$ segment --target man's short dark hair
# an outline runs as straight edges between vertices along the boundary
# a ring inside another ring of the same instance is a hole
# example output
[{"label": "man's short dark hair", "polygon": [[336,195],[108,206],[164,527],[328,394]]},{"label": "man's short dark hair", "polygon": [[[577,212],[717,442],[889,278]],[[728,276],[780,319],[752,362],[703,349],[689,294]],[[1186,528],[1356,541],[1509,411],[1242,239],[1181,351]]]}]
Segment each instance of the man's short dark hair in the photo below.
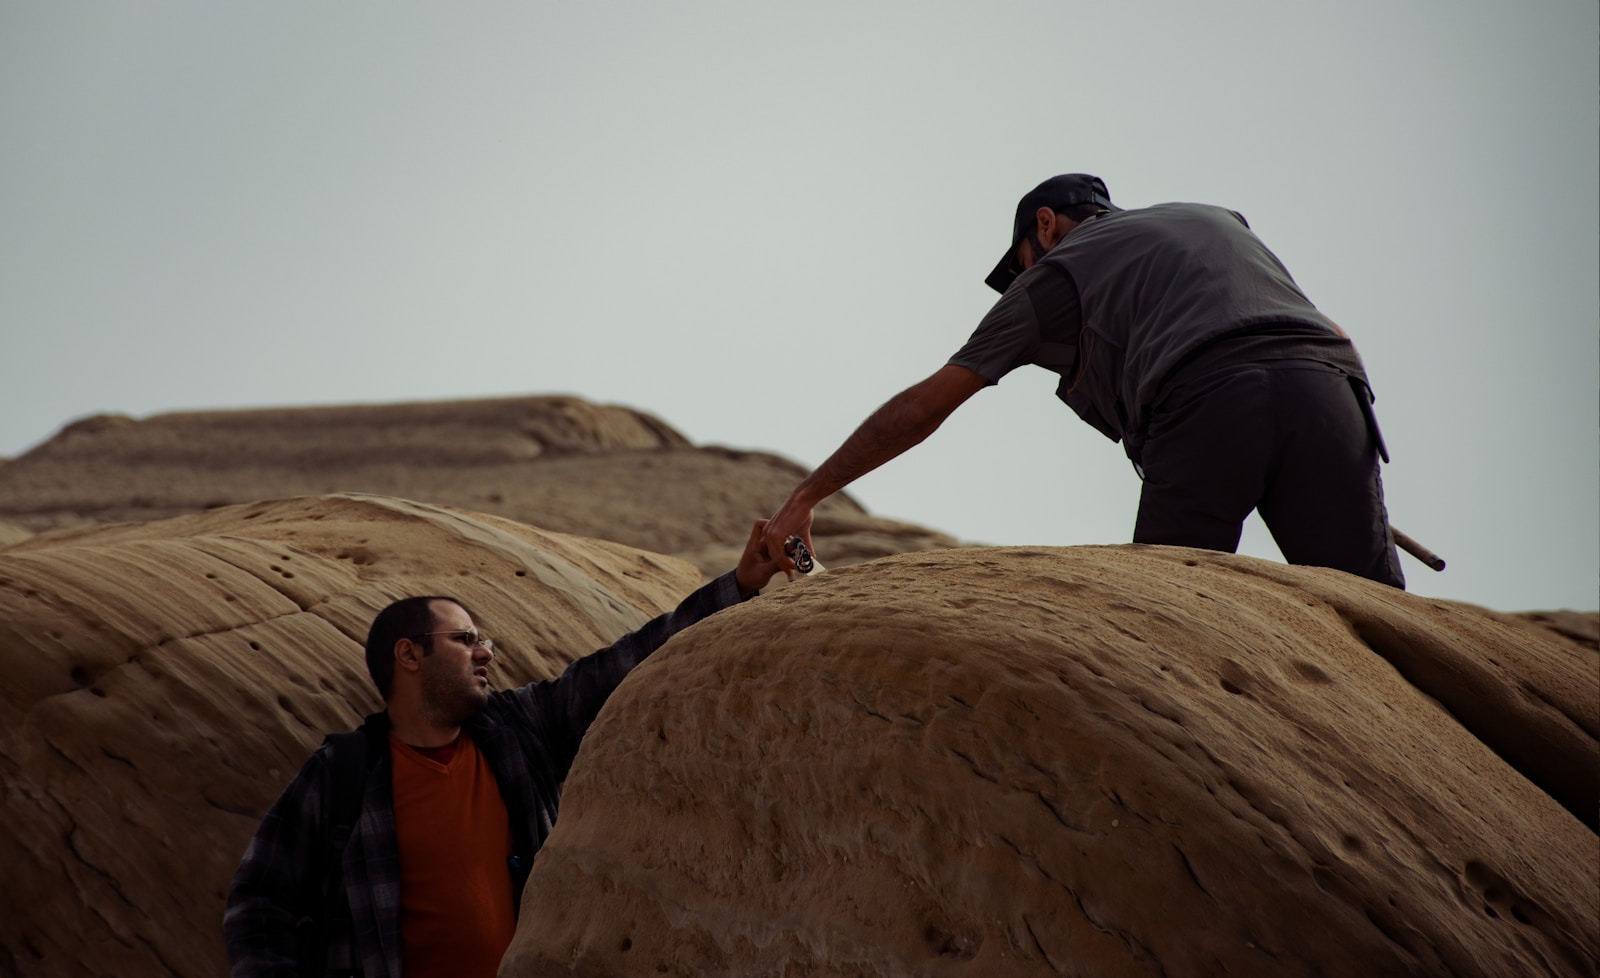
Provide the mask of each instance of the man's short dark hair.
[{"label": "man's short dark hair", "polygon": [[[370,676],[385,702],[390,700],[394,674],[394,647],[400,639],[420,636],[434,629],[434,618],[430,603],[437,601],[451,602],[462,608],[471,618],[471,613],[461,601],[450,596],[412,596],[396,601],[380,611],[370,626],[365,645],[365,657]],[[431,639],[423,639],[423,644],[431,649]]]}]

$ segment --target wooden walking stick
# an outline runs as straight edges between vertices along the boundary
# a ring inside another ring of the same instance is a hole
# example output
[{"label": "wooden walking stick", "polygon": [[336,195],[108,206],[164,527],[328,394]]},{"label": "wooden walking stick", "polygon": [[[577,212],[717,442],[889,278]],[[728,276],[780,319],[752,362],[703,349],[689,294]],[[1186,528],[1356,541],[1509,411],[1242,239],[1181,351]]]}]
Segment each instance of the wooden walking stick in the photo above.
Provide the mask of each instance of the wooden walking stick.
[{"label": "wooden walking stick", "polygon": [[1396,545],[1435,571],[1444,571],[1446,564],[1445,560],[1407,534],[1390,524],[1390,530]]}]

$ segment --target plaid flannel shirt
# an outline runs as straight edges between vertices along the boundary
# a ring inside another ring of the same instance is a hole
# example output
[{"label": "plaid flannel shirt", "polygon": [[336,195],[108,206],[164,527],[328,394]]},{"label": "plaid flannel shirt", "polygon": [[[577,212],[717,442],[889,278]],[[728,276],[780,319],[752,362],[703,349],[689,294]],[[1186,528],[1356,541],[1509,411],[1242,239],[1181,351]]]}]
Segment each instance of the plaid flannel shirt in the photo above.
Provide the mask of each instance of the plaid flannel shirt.
[{"label": "plaid flannel shirt", "polygon": [[[675,608],[602,650],[574,661],[558,679],[493,693],[483,711],[464,726],[492,768],[509,813],[514,834],[513,899],[518,902],[534,856],[554,825],[561,787],[586,731],[610,694],[630,670],[678,631],[741,600],[731,571],[692,593]],[[326,743],[314,753],[269,810],[244,855],[229,892],[224,919],[224,935],[234,978],[274,978],[307,974],[300,960],[300,923],[324,915],[323,874],[318,868],[326,853],[332,773],[331,751]],[[339,877],[350,916],[328,924],[327,975],[363,975],[367,978],[400,978],[400,882],[390,760],[386,749],[369,768],[360,814],[342,855]]]}]

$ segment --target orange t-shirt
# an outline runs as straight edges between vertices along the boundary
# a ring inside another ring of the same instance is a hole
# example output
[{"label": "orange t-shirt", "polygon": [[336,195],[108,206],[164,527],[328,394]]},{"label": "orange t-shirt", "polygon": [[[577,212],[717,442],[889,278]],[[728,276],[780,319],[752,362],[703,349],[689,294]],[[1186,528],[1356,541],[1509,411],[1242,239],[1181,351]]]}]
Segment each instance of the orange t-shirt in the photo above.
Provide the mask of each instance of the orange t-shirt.
[{"label": "orange t-shirt", "polygon": [[398,833],[400,875],[402,966],[406,978],[493,978],[515,929],[510,864],[513,842],[508,813],[490,767],[469,736],[458,737],[452,754],[441,762],[391,736],[394,808]]}]

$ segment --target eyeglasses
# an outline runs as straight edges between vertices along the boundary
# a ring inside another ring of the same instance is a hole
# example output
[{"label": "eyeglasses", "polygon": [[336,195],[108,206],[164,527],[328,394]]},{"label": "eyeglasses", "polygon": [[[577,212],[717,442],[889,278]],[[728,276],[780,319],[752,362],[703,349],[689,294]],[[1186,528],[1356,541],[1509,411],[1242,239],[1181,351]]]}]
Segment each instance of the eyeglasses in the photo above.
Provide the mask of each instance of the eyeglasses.
[{"label": "eyeglasses", "polygon": [[448,630],[423,633],[409,637],[414,640],[418,638],[440,635],[450,636],[469,649],[474,649],[481,645],[485,650],[492,652],[494,648],[493,640],[484,635],[475,628],[466,630]]}]

